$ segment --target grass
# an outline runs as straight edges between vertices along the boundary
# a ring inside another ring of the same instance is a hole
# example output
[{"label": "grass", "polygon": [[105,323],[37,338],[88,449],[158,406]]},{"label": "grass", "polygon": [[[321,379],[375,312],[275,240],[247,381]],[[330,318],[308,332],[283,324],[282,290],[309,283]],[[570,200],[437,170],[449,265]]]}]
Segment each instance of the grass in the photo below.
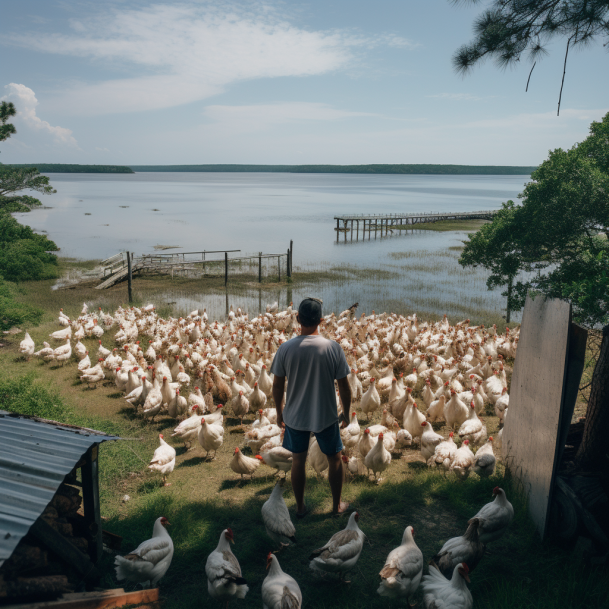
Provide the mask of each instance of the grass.
[{"label": "grass", "polygon": [[420,223],[422,224],[408,225],[399,225],[392,228],[395,230],[427,230],[440,232],[459,231],[473,232],[478,230],[482,226],[489,222],[485,220],[443,220],[443,221]]},{"label": "grass", "polygon": [[[275,484],[268,468],[260,468],[253,481],[241,482],[228,466],[234,447],[243,445],[236,419],[226,418],[225,441],[215,461],[205,461],[199,449],[188,452],[178,446],[177,467],[170,477],[172,487],[159,487],[159,477],[145,468],[158,442],[158,433],[169,434],[175,423],[164,415],[152,423],[141,422],[111,384],[90,391],[77,380],[75,361],[65,366],[22,360],[17,351],[21,335],[6,337],[0,353],[0,406],[98,429],[132,439],[102,444],[100,451],[101,499],[104,528],[123,536],[125,553],[150,536],[153,521],[162,514],[169,518],[175,547],[173,562],[160,587],[165,609],[189,609],[208,603],[204,570],[206,557],[215,547],[222,529],[232,527],[236,541],[234,548],[251,591],[239,607],[260,607],[260,585],[265,575],[265,556],[273,548],[260,523],[260,508]],[[462,534],[470,517],[491,498],[491,488],[501,484],[515,506],[516,516],[508,533],[489,548],[491,552],[473,573],[471,589],[477,608],[508,609],[600,608],[608,605],[609,576],[606,569],[585,567],[573,560],[570,550],[552,541],[542,545],[526,513],[524,500],[501,466],[491,479],[481,480],[472,475],[465,483],[426,468],[414,451],[407,451],[404,459],[395,459],[379,487],[361,477],[348,482],[343,495],[360,511],[360,524],[368,539],[349,586],[338,586],[332,577],[325,581],[316,579],[308,567],[308,554],[346,524],[346,520],[327,516],[332,504],[327,481],[318,479],[310,469],[306,500],[313,512],[303,521],[296,521],[298,544],[278,554],[282,567],[299,581],[307,608],[356,609],[399,606],[376,595],[379,572],[389,551],[399,544],[405,526],[414,525],[417,542],[427,561],[449,537]],[[37,345],[56,329],[56,311],[60,302],[69,316],[78,314],[84,294],[80,289],[38,295],[47,305],[43,325],[29,330]],[[116,587],[111,556],[103,555],[104,587]],[[284,494],[290,511],[295,508],[292,493],[288,487]],[[497,418],[486,417],[490,433],[496,432]],[[104,335],[104,346],[112,347],[112,335]],[[85,339],[85,344],[95,353],[96,341]],[[132,498],[126,504],[121,499],[126,493]]]}]

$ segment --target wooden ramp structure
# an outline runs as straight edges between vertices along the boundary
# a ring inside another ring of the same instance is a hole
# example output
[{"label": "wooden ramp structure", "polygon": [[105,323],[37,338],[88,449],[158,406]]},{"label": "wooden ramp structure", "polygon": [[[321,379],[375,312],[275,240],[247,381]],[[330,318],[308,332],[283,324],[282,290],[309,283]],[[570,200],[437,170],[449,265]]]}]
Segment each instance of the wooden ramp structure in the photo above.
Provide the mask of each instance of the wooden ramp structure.
[{"label": "wooden ramp structure", "polygon": [[121,252],[103,261],[99,268],[99,284],[96,289],[103,290],[126,280],[130,282],[133,275],[158,274],[176,276],[194,274],[201,276],[223,276],[227,285],[230,266],[233,273],[258,272],[258,281],[262,282],[263,261],[274,264],[274,258],[277,262],[277,277],[280,282],[283,266],[287,277],[291,277],[293,242],[290,240],[290,246],[285,253],[260,253],[252,256],[229,257],[229,254],[238,253],[242,250],[205,250],[197,252],[182,252],[143,254],[137,257],[131,252]]},{"label": "wooden ramp structure", "polygon": [[389,231],[410,229],[419,224],[430,223],[447,220],[471,220],[476,219],[491,220],[498,210],[483,210],[468,212],[446,212],[410,213],[375,214],[351,215],[335,216],[336,223],[337,243],[341,232],[345,233],[350,232],[352,241],[354,232],[359,240],[360,222],[362,223],[362,233],[364,240],[367,232],[369,240],[372,232],[376,235],[380,231],[380,236],[387,235]]}]

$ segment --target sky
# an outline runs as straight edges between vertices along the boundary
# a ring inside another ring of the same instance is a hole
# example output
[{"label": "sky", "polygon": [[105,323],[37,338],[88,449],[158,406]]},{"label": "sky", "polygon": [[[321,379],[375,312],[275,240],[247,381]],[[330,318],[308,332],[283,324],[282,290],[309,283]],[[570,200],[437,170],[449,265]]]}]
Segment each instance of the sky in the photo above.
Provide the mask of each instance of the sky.
[{"label": "sky", "polygon": [[488,61],[464,77],[455,73],[450,60],[458,47],[472,38],[472,25],[485,3],[456,5],[448,0],[357,0],[263,1],[201,0],[156,2],[129,0],[2,0],[0,31],[0,98],[15,103],[17,134],[0,144],[0,163],[189,164],[214,163],[297,164],[430,163],[492,165],[537,165],[554,147],[568,148],[586,137],[591,120],[600,120],[609,110],[608,52],[599,43],[569,54],[560,117],[556,116],[566,41],[560,39],[549,46],[550,53],[535,66],[528,92],[524,90],[531,65],[524,61],[513,69],[503,70]]}]

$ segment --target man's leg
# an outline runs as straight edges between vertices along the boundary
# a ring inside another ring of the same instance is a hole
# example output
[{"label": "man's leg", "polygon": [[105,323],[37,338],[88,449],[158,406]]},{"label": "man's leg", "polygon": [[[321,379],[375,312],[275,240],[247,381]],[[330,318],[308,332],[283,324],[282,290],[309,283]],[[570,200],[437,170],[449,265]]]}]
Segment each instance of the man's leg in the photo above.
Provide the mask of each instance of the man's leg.
[{"label": "man's leg", "polygon": [[329,468],[328,469],[328,477],[333,499],[333,514],[342,513],[349,509],[349,504],[345,502],[341,502],[341,497],[343,481],[343,471],[341,458],[341,454],[340,452],[332,456],[327,456]]},{"label": "man's leg", "polygon": [[306,478],[306,471],[305,466],[306,464],[307,452],[301,453],[292,453],[291,482],[297,506],[297,514],[304,514],[305,510],[304,497]]}]

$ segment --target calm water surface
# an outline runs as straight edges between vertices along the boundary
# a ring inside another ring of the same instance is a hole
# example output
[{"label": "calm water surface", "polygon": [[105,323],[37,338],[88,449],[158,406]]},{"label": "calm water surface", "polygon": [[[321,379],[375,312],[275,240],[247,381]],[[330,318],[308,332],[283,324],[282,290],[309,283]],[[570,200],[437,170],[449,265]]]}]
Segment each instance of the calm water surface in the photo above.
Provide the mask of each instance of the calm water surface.
[{"label": "calm water surface", "polygon": [[[358,242],[341,234],[337,244],[334,216],[346,214],[403,213],[442,211],[472,211],[499,208],[502,201],[516,198],[529,176],[443,176],[243,173],[144,173],[121,175],[97,174],[49,174],[57,193],[42,200],[50,208],[17,215],[20,221],[48,234],[66,256],[88,259],[102,259],[127,249],[137,254],[154,252],[154,245],[180,246],[170,252],[239,249],[241,254],[284,253],[294,239],[294,268],[324,270],[338,266],[352,269],[339,277],[310,285],[298,284],[262,293],[253,287],[250,293],[180,293],[178,283],[172,291],[139,295],[160,305],[169,303],[178,314],[206,306],[212,318],[223,318],[230,303],[256,314],[270,300],[277,299],[283,305],[314,293],[324,299],[324,310],[339,312],[359,300],[361,311],[388,311],[438,315],[446,313],[455,318],[470,317],[480,322],[499,321],[506,299],[497,291],[489,292],[485,285],[487,274],[483,269],[459,267],[456,249],[467,236],[464,232],[405,231]],[[109,298],[111,294],[99,293],[99,305]]]},{"label": "calm water surface", "polygon": [[43,198],[43,203],[51,208],[15,215],[36,230],[43,230],[61,247],[62,255],[90,259],[105,258],[124,250],[133,250],[136,254],[152,252],[155,245],[177,245],[185,251],[240,249],[245,254],[261,251],[272,253],[285,252],[291,238],[295,242],[294,265],[324,262],[368,265],[395,248],[442,248],[456,233],[415,233],[392,238],[345,246],[336,244],[333,216],[344,214],[443,211],[470,211],[499,208],[501,202],[517,196],[529,176],[450,176],[237,173],[140,173],[123,175],[101,174],[48,174],[58,193]]}]

